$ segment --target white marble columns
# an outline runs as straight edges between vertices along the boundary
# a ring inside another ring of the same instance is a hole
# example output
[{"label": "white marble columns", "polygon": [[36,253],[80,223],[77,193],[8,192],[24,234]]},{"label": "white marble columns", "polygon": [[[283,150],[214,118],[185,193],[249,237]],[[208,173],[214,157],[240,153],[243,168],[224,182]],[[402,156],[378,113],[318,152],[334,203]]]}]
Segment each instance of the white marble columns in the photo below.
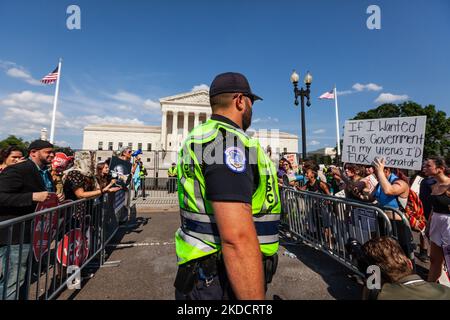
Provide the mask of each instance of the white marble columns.
[{"label": "white marble columns", "polygon": [[162,118],[161,135],[161,145],[162,149],[168,149],[166,148],[167,134],[167,113],[168,112],[164,111],[162,113]]},{"label": "white marble columns", "polygon": [[194,127],[198,126],[199,124],[199,119],[200,113],[198,112],[194,112]]},{"label": "white marble columns", "polygon": [[184,112],[184,116],[183,129],[183,139],[185,139],[187,137],[188,133],[188,124],[189,116],[189,112]]},{"label": "white marble columns", "polygon": [[178,111],[173,111],[172,126],[172,147],[176,149],[176,148],[178,144]]}]

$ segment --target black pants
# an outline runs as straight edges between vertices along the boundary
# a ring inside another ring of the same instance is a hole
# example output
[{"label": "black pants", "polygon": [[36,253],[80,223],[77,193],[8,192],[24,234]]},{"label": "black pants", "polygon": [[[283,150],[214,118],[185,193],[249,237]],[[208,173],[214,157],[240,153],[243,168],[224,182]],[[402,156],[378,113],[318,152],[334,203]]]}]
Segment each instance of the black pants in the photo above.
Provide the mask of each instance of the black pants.
[{"label": "black pants", "polygon": [[141,195],[144,199],[146,197],[145,190],[145,178],[141,178],[140,181],[141,182],[140,185],[137,190],[135,188],[135,197],[134,195],[135,199],[138,195],[138,192],[140,188],[142,191]]},{"label": "black pants", "polygon": [[168,186],[168,193],[175,193],[176,191],[177,182],[177,178],[175,177],[169,177]]},{"label": "black pants", "polygon": [[226,273],[222,273],[213,277],[212,281],[207,283],[206,280],[198,280],[195,284],[193,289],[188,294],[184,294],[175,288],[175,299],[178,300],[236,300],[230,284],[226,275]]},{"label": "black pants", "polygon": [[[218,266],[217,274],[207,280],[203,279],[197,275],[192,290],[186,293],[183,293],[176,288],[175,291],[175,299],[178,300],[237,300],[232,290],[231,285],[228,279],[223,261]],[[263,262],[265,277],[265,292],[267,292],[267,286],[272,280],[272,278],[276,271],[278,262],[278,256],[276,253],[273,257],[265,257]]]}]

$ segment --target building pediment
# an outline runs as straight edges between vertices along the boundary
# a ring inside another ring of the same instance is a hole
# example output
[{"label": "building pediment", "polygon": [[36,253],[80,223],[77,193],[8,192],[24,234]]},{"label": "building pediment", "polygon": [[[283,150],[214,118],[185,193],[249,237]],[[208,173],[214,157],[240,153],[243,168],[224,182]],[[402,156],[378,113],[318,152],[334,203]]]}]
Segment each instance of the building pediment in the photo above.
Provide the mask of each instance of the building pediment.
[{"label": "building pediment", "polygon": [[159,99],[161,106],[165,104],[182,105],[205,106],[210,107],[209,94],[209,90],[198,90],[200,91],[195,91],[187,93],[184,93],[168,97],[163,98]]}]

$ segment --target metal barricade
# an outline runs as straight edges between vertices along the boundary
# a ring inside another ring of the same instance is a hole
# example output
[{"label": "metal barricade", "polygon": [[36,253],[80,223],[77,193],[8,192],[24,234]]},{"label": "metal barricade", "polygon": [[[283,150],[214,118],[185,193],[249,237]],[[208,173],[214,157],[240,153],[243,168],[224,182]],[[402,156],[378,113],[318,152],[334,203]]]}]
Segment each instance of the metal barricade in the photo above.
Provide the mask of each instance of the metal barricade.
[{"label": "metal barricade", "polygon": [[139,187],[137,193],[134,189],[134,186],[130,187],[133,189],[133,198],[142,197],[145,193],[145,198],[151,199],[175,199],[178,197],[177,192],[177,177],[160,178],[146,177],[145,179],[141,179],[141,184]]},{"label": "metal barricade", "polygon": [[383,210],[377,207],[346,199],[305,191],[298,191],[291,188],[281,187],[282,211],[282,223],[287,226],[288,230],[302,241],[322,251],[362,276],[357,266],[357,262],[346,251],[345,246],[349,238],[354,238],[362,244],[375,237],[384,236],[392,236],[392,228],[390,219]]},{"label": "metal barricade", "polygon": [[126,209],[126,193],[124,192],[122,201],[116,202],[116,194],[107,194],[102,197],[75,201],[58,206],[12,219],[0,222],[0,300],[43,300],[53,299],[66,288],[73,289],[80,289],[82,270],[98,259],[97,265],[103,265],[106,245],[116,233],[119,226],[121,211]]},{"label": "metal barricade", "polygon": [[409,221],[405,214],[398,209],[392,207],[386,206],[382,208],[387,215],[391,221],[392,227],[392,237],[397,240],[408,258],[414,262],[414,250],[416,249],[416,245],[414,242],[412,231]]}]

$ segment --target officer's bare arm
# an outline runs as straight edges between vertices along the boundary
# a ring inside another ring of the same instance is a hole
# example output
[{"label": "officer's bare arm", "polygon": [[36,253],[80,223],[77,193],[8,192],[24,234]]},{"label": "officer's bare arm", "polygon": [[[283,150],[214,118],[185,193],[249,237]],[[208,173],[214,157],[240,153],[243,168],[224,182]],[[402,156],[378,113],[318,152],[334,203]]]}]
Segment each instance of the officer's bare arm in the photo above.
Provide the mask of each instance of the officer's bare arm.
[{"label": "officer's bare arm", "polygon": [[238,299],[257,299],[261,300],[265,298],[262,257],[252,216],[251,205],[243,203],[229,202],[218,202],[216,201],[212,203],[215,217],[222,242],[222,251],[227,272],[234,293]]}]

